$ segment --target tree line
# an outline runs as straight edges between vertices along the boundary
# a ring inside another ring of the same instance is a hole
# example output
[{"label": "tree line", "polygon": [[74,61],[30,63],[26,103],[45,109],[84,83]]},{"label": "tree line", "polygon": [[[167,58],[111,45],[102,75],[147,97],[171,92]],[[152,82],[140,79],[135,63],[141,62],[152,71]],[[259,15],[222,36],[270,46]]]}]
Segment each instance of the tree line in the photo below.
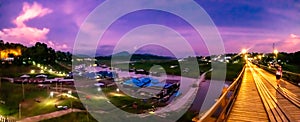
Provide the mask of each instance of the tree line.
[{"label": "tree line", "polygon": [[14,57],[15,61],[14,62],[16,63],[20,63],[34,61],[37,63],[44,64],[54,64],[58,61],[67,63],[71,63],[72,58],[72,54],[69,52],[56,51],[52,48],[47,46],[47,44],[39,42],[36,42],[35,46],[27,47],[21,44],[13,43],[6,42],[6,43],[2,40],[0,40],[0,51],[6,50],[9,49],[19,49],[21,50],[21,54],[20,56],[16,56],[12,54],[7,55],[10,57]]}]

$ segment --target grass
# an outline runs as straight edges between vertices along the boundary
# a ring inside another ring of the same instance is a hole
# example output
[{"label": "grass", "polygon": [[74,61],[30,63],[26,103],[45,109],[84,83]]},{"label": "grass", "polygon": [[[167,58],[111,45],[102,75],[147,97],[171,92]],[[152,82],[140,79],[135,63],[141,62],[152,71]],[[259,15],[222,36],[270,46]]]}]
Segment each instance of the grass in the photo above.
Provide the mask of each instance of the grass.
[{"label": "grass", "polygon": [[5,77],[18,77],[24,74],[29,74],[32,69],[34,70],[38,70],[39,69],[33,66],[23,65],[0,65],[0,76]]},{"label": "grass", "polygon": [[[31,70],[35,70],[35,72],[37,72],[41,70],[35,66],[31,65],[17,65],[11,64],[13,65],[0,65],[0,69],[4,69],[5,70],[0,70],[0,77],[10,77],[14,78],[19,77],[22,75],[27,74],[31,76],[29,77],[34,77],[39,74],[41,73],[37,73],[31,74],[30,73]],[[54,78],[58,76],[51,74],[47,73],[45,74],[49,77],[47,78]]]},{"label": "grass", "polygon": [[[198,70],[196,67],[195,69],[195,64],[190,63],[192,62],[187,62],[185,63],[185,67],[181,67],[184,68],[182,69],[187,68],[191,70],[186,73],[184,71],[182,75],[179,63],[178,64],[177,60],[172,60],[170,61],[157,61],[137,62],[133,64],[135,65],[130,65],[130,68],[143,69],[147,71],[148,71],[155,65],[159,65],[164,68],[165,71],[166,69],[166,73],[172,75],[179,75],[187,77],[191,77],[194,78],[199,76],[199,73],[203,72],[207,71],[211,69],[211,63],[205,63],[199,64],[199,72],[196,70]],[[244,65],[244,62],[240,62],[238,63],[227,63],[225,64],[227,69],[226,72],[226,79],[227,81],[231,81],[235,79],[238,75],[242,69]],[[214,69],[217,74],[219,73],[223,73],[224,63],[216,63],[216,64],[219,69]],[[118,64],[114,66],[116,67],[123,68],[127,66],[128,64],[124,63],[126,64]],[[206,77],[207,79],[211,79],[211,73],[209,72]],[[169,67],[173,65],[178,65],[178,67],[172,68]],[[213,80],[222,80],[224,79],[217,78]],[[157,68],[156,71],[159,71]]]},{"label": "grass", "polygon": [[[55,107],[55,103],[57,105],[62,105],[70,107],[72,101],[72,104],[73,108],[84,109],[83,105],[82,104],[79,99],[67,98],[50,98],[49,95],[49,91],[47,89],[38,87],[37,86],[36,84],[24,84],[24,88],[25,94],[24,100],[23,101],[22,88],[22,84],[15,84],[5,81],[2,80],[1,84],[0,93],[0,99],[6,102],[4,103],[6,104],[0,104],[0,115],[9,116],[16,118],[18,118],[19,114],[19,105],[21,102],[21,108],[22,118],[38,115],[53,112],[59,110]],[[35,99],[41,100],[37,103]]]},{"label": "grass", "polygon": [[299,65],[286,64],[282,66],[283,70],[284,70],[296,73],[300,73],[300,65]]},{"label": "grass", "polygon": [[[0,104],[1,111],[0,114],[3,115],[16,115],[18,112],[19,107],[19,103],[31,104],[30,105],[30,107],[34,107],[36,104],[33,99],[38,98],[46,98],[47,96],[47,90],[45,89],[39,88],[35,85],[29,84],[24,84],[24,89],[25,93],[24,100],[23,99],[22,88],[22,84],[15,84],[8,82],[2,80],[1,84],[0,93],[0,99],[6,102],[4,103],[6,104]],[[25,115],[26,113],[26,108],[25,110]]]},{"label": "grass", "polygon": [[[61,99],[57,99],[49,98],[49,93],[46,89],[42,89],[33,84],[25,84],[25,98],[23,102],[22,95],[22,84],[14,84],[7,82],[3,82],[0,91],[0,99],[5,101],[6,105],[0,104],[0,114],[3,115],[13,116],[17,118],[18,114],[18,107],[19,103],[22,103],[22,117],[32,116],[40,114],[52,112],[57,110],[54,106],[55,104],[64,105],[70,106],[71,102],[73,103],[73,108],[85,109],[82,103],[89,104],[89,109],[98,109],[100,105],[100,110],[112,110],[113,107],[107,106],[107,99],[99,99],[83,100],[82,102],[78,100],[65,98]],[[140,113],[144,110],[150,109],[153,105],[148,102],[144,102],[138,99],[127,96],[117,96],[107,95],[107,97],[111,103],[123,110],[132,113]],[[167,74],[177,75],[181,75],[180,67],[170,68],[171,65],[178,65],[178,61],[165,61],[161,62],[157,61],[152,61],[148,62],[138,62],[130,67],[140,68],[148,70],[155,65],[159,65],[166,69]],[[72,113],[61,117],[51,119],[45,121],[87,121],[86,113]],[[1,75],[12,75],[19,76],[31,70],[32,66],[10,66],[8,70],[4,71],[0,71]],[[226,80],[233,80],[238,75],[242,68],[244,64],[240,63],[234,64],[228,63],[227,66]],[[199,64],[199,70],[203,72],[209,70],[211,67],[211,63]],[[194,113],[187,112],[180,120],[185,121],[191,120],[192,117],[194,117]],[[187,73],[182,74],[182,76],[192,77],[200,75],[194,71],[190,71]],[[107,93],[115,91],[115,88],[104,88],[103,91]],[[134,109],[132,106],[132,102],[136,102],[138,106],[138,109]],[[41,99],[41,103],[35,102],[35,98]],[[92,94],[97,94],[96,89],[89,89],[93,90]],[[90,121],[93,121],[92,117],[89,115]],[[210,79],[210,74],[209,72],[207,79]],[[193,69],[194,64],[192,66],[187,68]],[[77,95],[85,95],[81,93]],[[124,65],[123,63],[118,65]]]},{"label": "grass", "polygon": [[43,122],[96,122],[98,121],[94,119],[91,115],[84,112],[75,112],[77,113],[72,113],[59,117],[46,120],[40,121]]}]

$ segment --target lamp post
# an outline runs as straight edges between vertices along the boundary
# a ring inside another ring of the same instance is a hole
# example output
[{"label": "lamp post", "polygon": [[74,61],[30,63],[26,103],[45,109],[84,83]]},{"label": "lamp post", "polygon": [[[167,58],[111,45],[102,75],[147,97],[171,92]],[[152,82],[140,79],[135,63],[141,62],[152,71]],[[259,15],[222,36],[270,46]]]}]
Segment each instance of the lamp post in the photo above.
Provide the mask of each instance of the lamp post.
[{"label": "lamp post", "polygon": [[19,103],[19,119],[21,119],[21,107],[22,107],[21,103]]},{"label": "lamp post", "polygon": [[25,95],[24,84],[24,80],[22,80],[22,89],[23,101],[25,99]]},{"label": "lamp post", "polygon": [[[72,104],[72,96],[70,100],[70,106],[73,113]],[[68,93],[70,95],[72,95],[72,90],[69,90]]]},{"label": "lamp post", "polygon": [[247,49],[242,49],[241,52],[244,56],[245,61],[247,61],[247,55],[246,55],[248,51]]},{"label": "lamp post", "polygon": [[[0,78],[0,91],[1,91],[1,76]],[[1,92],[0,92],[0,93],[1,93]]]},{"label": "lamp post", "polygon": [[278,50],[276,49],[274,49],[273,52],[275,54],[275,58],[277,62]]}]

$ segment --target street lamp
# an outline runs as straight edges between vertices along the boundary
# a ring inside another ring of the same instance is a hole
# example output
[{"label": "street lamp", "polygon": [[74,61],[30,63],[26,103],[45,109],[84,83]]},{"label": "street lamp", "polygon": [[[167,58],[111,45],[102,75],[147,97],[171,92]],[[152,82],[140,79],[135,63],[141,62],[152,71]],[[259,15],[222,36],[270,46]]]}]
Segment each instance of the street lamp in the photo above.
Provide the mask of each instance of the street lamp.
[{"label": "street lamp", "polygon": [[70,89],[68,92],[69,95],[72,95],[72,91]]},{"label": "street lamp", "polygon": [[50,97],[53,98],[54,94],[55,93],[51,91],[50,93]]},{"label": "street lamp", "polygon": [[31,70],[30,73],[33,74],[35,73],[35,70]]},{"label": "street lamp", "polygon": [[275,59],[277,63],[277,60],[278,50],[276,49],[275,48],[273,52],[275,55]]},{"label": "street lamp", "polygon": [[24,80],[22,80],[22,91],[23,101],[25,98],[25,93],[24,84]]},{"label": "street lamp", "polygon": [[[72,104],[70,106],[73,113],[73,111],[72,106],[73,108],[72,100],[70,100],[70,104]],[[72,95],[72,90],[69,90],[68,93],[70,95]]]},{"label": "street lamp", "polygon": [[277,58],[278,51],[276,48],[273,52],[276,56]]},{"label": "street lamp", "polygon": [[259,54],[258,57],[261,61],[262,57],[261,54],[260,56]]},{"label": "street lamp", "polygon": [[242,51],[242,54],[246,54],[247,53],[247,49],[242,49],[241,53]]}]

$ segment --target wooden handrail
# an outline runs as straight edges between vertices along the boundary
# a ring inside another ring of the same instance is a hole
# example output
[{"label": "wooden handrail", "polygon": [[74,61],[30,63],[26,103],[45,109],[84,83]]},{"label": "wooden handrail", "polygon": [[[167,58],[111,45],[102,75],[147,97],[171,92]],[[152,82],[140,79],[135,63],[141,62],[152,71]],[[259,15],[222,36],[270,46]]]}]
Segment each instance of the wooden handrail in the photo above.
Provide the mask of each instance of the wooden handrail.
[{"label": "wooden handrail", "polygon": [[[236,79],[227,89],[216,102],[208,111],[206,111],[204,115],[200,117],[201,118],[197,121],[201,122],[212,121],[212,120],[217,121],[221,121],[226,120],[234,102],[237,96],[237,95],[241,81],[242,80],[245,69],[245,65],[242,70]],[[215,114],[219,114],[218,115],[214,117]],[[217,111],[221,109],[221,111]]]}]

